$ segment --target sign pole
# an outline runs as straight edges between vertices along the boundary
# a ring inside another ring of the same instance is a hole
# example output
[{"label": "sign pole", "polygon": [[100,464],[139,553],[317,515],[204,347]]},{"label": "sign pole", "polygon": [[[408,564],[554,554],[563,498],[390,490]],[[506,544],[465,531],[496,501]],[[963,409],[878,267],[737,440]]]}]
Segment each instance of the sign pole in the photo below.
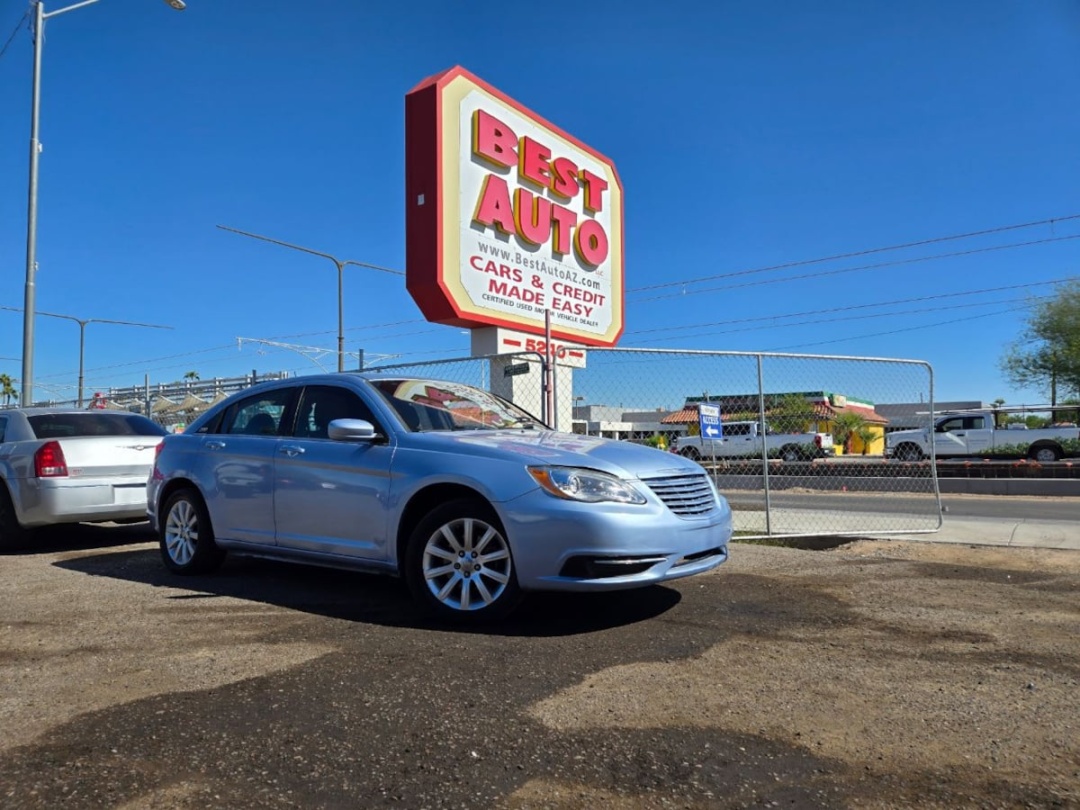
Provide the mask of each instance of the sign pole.
[{"label": "sign pole", "polygon": [[554,411],[553,358],[551,330],[551,310],[545,310],[545,340],[544,361],[544,376],[546,423],[557,430],[557,416]]}]

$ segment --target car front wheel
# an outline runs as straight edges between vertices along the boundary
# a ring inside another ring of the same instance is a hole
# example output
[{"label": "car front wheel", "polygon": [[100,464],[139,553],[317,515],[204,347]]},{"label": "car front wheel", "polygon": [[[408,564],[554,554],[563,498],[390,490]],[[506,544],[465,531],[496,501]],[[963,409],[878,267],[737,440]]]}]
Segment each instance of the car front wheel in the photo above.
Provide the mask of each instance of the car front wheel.
[{"label": "car front wheel", "polygon": [[516,607],[521,598],[510,546],[496,514],[488,504],[478,499],[466,498],[449,502],[436,508],[417,525],[408,542],[404,565],[404,577],[414,597],[440,618],[460,623],[484,621],[503,617]]},{"label": "car front wheel", "polygon": [[174,493],[166,500],[159,519],[159,541],[162,558],[166,567],[174,573],[184,575],[207,573],[218,567],[224,559],[224,553],[216,544],[208,513],[200,496],[192,489],[181,489]]}]

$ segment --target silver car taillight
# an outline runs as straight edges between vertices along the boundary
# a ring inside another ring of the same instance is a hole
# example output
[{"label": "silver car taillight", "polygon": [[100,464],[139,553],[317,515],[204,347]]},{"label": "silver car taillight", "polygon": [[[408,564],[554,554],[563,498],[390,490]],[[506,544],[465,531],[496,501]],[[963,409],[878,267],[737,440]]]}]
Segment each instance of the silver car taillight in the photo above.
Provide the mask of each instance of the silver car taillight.
[{"label": "silver car taillight", "polygon": [[56,441],[48,441],[39,448],[34,454],[35,474],[38,478],[53,477],[66,477],[69,475],[66,460],[61,445]]}]

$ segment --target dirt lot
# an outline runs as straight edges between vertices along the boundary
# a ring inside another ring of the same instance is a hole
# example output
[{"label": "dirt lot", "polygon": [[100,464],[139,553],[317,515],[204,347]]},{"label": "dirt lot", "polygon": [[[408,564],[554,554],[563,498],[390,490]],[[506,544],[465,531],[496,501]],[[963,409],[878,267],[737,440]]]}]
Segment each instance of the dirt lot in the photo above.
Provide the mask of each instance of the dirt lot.
[{"label": "dirt lot", "polygon": [[168,577],[140,528],[106,531],[81,527],[36,553],[0,558],[0,804],[6,807],[556,807],[1080,807],[1080,553],[866,541],[822,551],[737,545],[730,563],[712,574],[666,587],[600,597],[534,597],[509,624],[477,634],[429,626],[392,580],[234,559],[216,576],[186,581]]}]

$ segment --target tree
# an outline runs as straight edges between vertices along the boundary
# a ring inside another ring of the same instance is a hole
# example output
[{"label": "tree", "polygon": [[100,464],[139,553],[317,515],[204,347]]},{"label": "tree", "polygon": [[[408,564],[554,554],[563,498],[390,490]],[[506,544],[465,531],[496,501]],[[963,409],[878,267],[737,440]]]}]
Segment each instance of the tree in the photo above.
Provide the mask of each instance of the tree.
[{"label": "tree", "polygon": [[867,455],[870,447],[877,435],[873,427],[869,423],[865,422],[855,429],[855,436],[861,441],[861,447],[862,455]]},{"label": "tree", "polygon": [[867,424],[864,416],[853,412],[841,412],[834,418],[832,431],[834,442],[844,447],[845,454],[850,453],[850,448],[849,444],[852,437],[858,435],[858,431]]},{"label": "tree", "polygon": [[190,370],[184,374],[184,381],[192,382],[200,380],[200,376],[198,372],[194,370]]},{"label": "tree", "polygon": [[5,406],[10,405],[11,401],[18,398],[18,394],[14,386],[14,379],[5,373],[0,375],[0,397],[2,397]]},{"label": "tree", "polygon": [[1048,393],[1051,405],[1057,405],[1060,392],[1071,397],[1080,393],[1080,278],[1059,286],[1055,295],[1031,303],[1026,327],[1020,338],[1013,342],[1000,360],[1000,367],[1005,377],[1015,386],[1040,388]]},{"label": "tree", "polygon": [[810,423],[816,418],[812,405],[803,397],[797,394],[786,394],[773,401],[768,411],[768,418],[770,426],[778,433],[805,433],[809,431]]}]

